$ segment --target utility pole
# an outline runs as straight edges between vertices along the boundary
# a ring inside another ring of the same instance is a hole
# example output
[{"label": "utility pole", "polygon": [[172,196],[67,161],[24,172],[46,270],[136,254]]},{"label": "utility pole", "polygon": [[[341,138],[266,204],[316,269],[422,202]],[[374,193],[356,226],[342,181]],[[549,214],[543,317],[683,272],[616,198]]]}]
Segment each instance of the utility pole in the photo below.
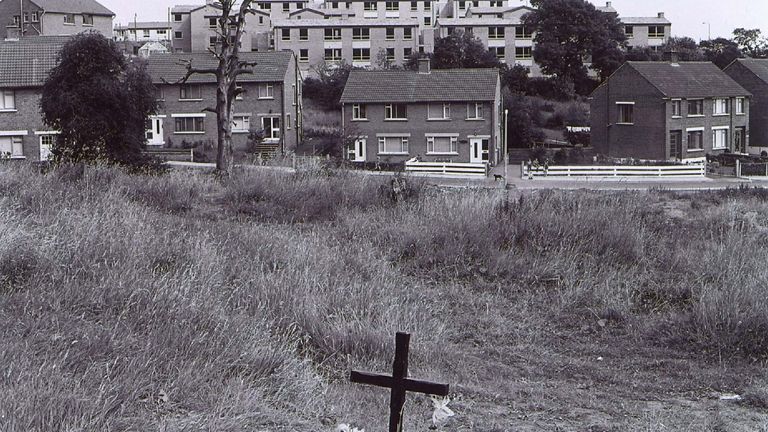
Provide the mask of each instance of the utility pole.
[{"label": "utility pole", "polygon": [[708,27],[708,39],[706,40],[711,40],[711,22],[702,22],[703,26],[705,23]]}]

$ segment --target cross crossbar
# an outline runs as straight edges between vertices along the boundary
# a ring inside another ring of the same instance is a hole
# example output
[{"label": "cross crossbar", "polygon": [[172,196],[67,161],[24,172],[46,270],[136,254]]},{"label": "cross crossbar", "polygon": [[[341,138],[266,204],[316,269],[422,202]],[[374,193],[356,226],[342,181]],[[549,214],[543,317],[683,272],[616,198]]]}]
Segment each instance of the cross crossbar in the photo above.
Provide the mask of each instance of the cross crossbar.
[{"label": "cross crossbar", "polygon": [[[407,378],[402,380],[402,384],[406,391],[442,396],[447,396],[449,393],[449,385],[421,380]],[[366,384],[380,387],[393,388],[395,381],[391,376],[367,372],[351,371],[350,380],[355,383]]]}]

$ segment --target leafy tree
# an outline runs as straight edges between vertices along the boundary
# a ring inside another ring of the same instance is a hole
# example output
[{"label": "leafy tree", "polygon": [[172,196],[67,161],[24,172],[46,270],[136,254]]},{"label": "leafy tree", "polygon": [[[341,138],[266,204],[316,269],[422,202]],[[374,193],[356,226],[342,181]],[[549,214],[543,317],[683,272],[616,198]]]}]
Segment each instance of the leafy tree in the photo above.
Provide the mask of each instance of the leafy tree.
[{"label": "leafy tree", "polygon": [[326,110],[335,110],[340,108],[340,99],[347,81],[350,73],[353,67],[345,62],[341,62],[338,66],[330,66],[323,63],[316,67],[317,78],[309,77],[304,80],[303,91],[304,96],[313,101]]},{"label": "leafy tree", "polygon": [[436,39],[432,57],[432,68],[437,69],[468,68],[482,68],[501,67],[501,64],[494,54],[490,52],[479,39],[474,38],[471,34],[458,30],[445,37]]},{"label": "leafy tree", "polygon": [[534,127],[533,117],[536,113],[536,108],[531,106],[526,97],[512,93],[506,88],[503,93],[504,99],[504,108],[508,111],[507,118],[507,140],[508,148],[529,148],[533,146],[534,142],[539,142],[544,140],[543,132],[539,129]]},{"label": "leafy tree", "polygon": [[622,48],[626,40],[621,23],[617,16],[600,12],[590,3],[584,0],[532,0],[531,5],[537,8],[523,17],[523,24],[536,32],[535,40],[534,59],[541,66],[544,73],[565,81],[575,83],[587,75],[587,69],[584,63],[585,58],[592,57],[592,67],[603,78],[609,76],[623,61]]},{"label": "leafy tree", "polygon": [[668,41],[662,48],[662,52],[666,53],[669,52],[674,52],[677,54],[678,60],[683,62],[692,61],[704,61],[706,59],[697,42],[693,38],[687,37],[671,37]]},{"label": "leafy tree", "polygon": [[737,44],[733,41],[723,38],[718,38],[711,40],[703,41],[699,44],[704,53],[706,60],[713,62],[720,68],[724,68],[737,58],[743,57],[743,55]]},{"label": "leafy tree", "polygon": [[512,67],[508,67],[504,66],[501,71],[501,81],[502,87],[508,88],[512,93],[521,94],[525,94],[528,88],[529,76],[529,70],[526,66],[516,65]]},{"label": "leafy tree", "polygon": [[766,57],[768,54],[768,41],[762,37],[760,29],[752,29],[738,28],[733,31],[733,42],[735,42],[744,55],[754,58]]},{"label": "leafy tree", "polygon": [[143,64],[138,62],[128,63],[114,42],[95,32],[76,35],[64,45],[58,55],[58,65],[52,69],[43,86],[40,106],[44,121],[48,126],[61,132],[52,151],[55,161],[83,162],[101,159],[128,164],[137,163],[142,160],[141,151],[145,141],[145,123],[148,116],[157,111],[154,88]]}]

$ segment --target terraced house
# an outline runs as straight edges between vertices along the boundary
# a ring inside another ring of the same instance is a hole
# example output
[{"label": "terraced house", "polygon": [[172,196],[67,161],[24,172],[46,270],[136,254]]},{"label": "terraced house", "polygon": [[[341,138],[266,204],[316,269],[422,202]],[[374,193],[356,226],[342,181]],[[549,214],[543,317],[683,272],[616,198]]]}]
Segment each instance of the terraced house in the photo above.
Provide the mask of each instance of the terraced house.
[{"label": "terraced house", "polygon": [[1,0],[0,5],[0,39],[12,39],[29,36],[47,36],[72,35],[86,31],[98,31],[110,39],[113,34],[113,23],[114,13],[94,0]]},{"label": "terraced house", "polygon": [[749,145],[749,115],[751,94],[711,62],[627,62],[595,90],[591,97],[591,120],[592,144],[598,152],[609,156],[656,160],[695,160],[704,158],[706,154],[717,154],[725,152],[747,153]]},{"label": "terraced house", "polygon": [[751,59],[745,58],[736,60],[723,70],[727,74],[753,95],[750,107],[749,124],[750,132],[748,152],[752,154],[759,154],[764,151],[768,151],[768,59]]},{"label": "terraced house", "polygon": [[[256,62],[253,73],[241,75],[237,81],[245,92],[234,102],[233,144],[236,150],[247,149],[249,130],[263,130],[264,136],[262,151],[286,151],[294,149],[301,140],[302,116],[301,76],[294,55],[290,52],[241,53],[241,61]],[[210,53],[174,53],[153,55],[148,60],[148,70],[157,89],[157,97],[161,104],[161,112],[149,119],[147,133],[147,146],[168,146],[172,143],[177,146],[183,142],[192,143],[209,142],[214,144],[217,140],[217,126],[216,115],[205,108],[215,108],[217,87],[214,75],[194,75],[184,83],[179,83],[186,73],[185,62],[191,61],[195,68],[215,68],[216,60]]]},{"label": "terraced house", "polygon": [[350,142],[346,157],[353,162],[376,162],[398,164],[414,157],[431,162],[497,163],[501,156],[501,88],[498,69],[468,69],[430,70],[429,60],[421,59],[418,71],[392,70],[352,70],[341,98],[343,130]]},{"label": "terraced house", "polygon": [[3,158],[24,159],[31,161],[47,160],[53,143],[58,132],[49,128],[43,124],[39,108],[42,91],[42,86],[50,71],[55,66],[58,52],[66,41],[67,37],[41,37],[26,37],[20,40],[0,41],[0,154]]}]

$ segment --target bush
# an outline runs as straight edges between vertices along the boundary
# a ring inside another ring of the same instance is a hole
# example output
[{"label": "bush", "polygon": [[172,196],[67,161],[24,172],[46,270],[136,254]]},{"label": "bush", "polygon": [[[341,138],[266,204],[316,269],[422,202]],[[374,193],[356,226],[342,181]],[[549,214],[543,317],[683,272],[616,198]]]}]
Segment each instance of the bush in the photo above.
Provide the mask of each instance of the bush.
[{"label": "bush", "polygon": [[340,108],[340,99],[350,72],[353,66],[343,63],[341,65],[335,66],[324,65],[316,69],[317,77],[308,77],[304,80],[303,87],[303,96],[307,98],[317,105],[328,111],[332,110],[336,110]]}]

